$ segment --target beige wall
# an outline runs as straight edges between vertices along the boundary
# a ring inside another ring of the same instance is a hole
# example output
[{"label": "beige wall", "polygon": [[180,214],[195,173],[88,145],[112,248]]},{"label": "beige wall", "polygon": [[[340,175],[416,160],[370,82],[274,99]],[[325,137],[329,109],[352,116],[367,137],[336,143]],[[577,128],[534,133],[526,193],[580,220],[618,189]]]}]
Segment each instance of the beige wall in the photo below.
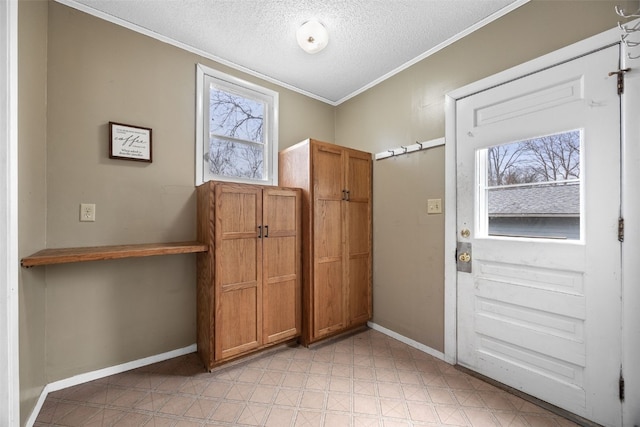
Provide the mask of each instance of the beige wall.
[{"label": "beige wall", "polygon": [[[20,231],[20,253],[22,257],[45,247],[67,247],[188,240],[195,239],[194,139],[195,135],[195,67],[197,62],[279,91],[280,108],[279,139],[281,149],[311,136],[327,140],[334,140],[334,107],[236,71],[199,56],[51,1],[21,1],[20,6]],[[28,417],[45,384],[84,373],[195,344],[195,256],[189,255],[169,256],[51,266],[22,269],[20,309],[22,420]],[[153,160],[152,164],[108,159],[108,121],[128,123],[153,128]],[[96,223],[79,223],[79,203],[96,203]]]},{"label": "beige wall", "polygon": [[[533,1],[525,5],[358,96],[338,106],[336,110],[336,143],[375,152],[444,136],[444,95],[450,91],[616,26],[615,4],[626,5],[610,1]],[[436,148],[424,152],[374,162],[374,322],[436,350],[444,352],[444,244],[443,215],[426,215],[427,198],[444,198],[444,149]],[[625,10],[637,10],[636,6]]]},{"label": "beige wall", "polygon": [[[18,68],[19,78],[18,122],[19,192],[19,257],[28,255],[44,247],[46,236],[46,134],[47,6],[47,2],[20,1],[18,5],[19,32],[18,36],[19,48]],[[45,312],[46,302],[45,271],[41,269],[19,269],[19,327],[21,426],[25,422],[47,382],[45,367]]]}]

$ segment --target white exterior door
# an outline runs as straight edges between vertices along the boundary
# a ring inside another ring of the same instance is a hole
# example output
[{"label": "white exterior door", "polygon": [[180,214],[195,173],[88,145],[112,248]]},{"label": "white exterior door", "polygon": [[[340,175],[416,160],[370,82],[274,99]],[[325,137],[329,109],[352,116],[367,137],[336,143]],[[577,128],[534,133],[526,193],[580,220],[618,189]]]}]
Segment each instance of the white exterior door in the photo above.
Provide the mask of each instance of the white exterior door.
[{"label": "white exterior door", "polygon": [[588,419],[610,426],[621,426],[621,404],[618,391],[621,361],[621,247],[617,232],[620,209],[620,100],[616,88],[616,80],[607,74],[618,69],[619,58],[618,47],[611,47],[456,101],[457,222],[458,256],[457,291],[457,355],[459,364]]}]

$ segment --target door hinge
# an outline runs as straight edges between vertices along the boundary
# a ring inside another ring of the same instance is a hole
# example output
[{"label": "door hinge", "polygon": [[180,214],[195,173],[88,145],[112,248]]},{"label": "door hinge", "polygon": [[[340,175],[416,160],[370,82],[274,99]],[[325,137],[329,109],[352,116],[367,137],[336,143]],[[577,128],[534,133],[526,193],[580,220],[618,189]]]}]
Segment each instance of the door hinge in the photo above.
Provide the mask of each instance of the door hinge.
[{"label": "door hinge", "polygon": [[624,401],[625,395],[625,382],[621,372],[619,380],[619,397],[620,401]]},{"label": "door hinge", "polygon": [[618,240],[621,242],[625,241],[624,240],[624,220],[621,216],[618,221]]},{"label": "door hinge", "polygon": [[625,73],[631,70],[630,68],[626,68],[617,71],[611,72],[608,73],[609,76],[617,75],[617,89],[618,95],[622,95],[624,92],[624,73]]}]

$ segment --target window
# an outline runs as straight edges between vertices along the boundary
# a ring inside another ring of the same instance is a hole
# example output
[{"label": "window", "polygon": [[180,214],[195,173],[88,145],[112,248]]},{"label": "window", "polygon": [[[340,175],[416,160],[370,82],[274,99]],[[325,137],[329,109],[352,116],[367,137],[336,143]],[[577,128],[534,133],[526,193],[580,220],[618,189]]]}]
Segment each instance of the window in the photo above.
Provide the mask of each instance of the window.
[{"label": "window", "polygon": [[198,64],[197,69],[197,86],[196,185],[211,180],[218,180],[277,185],[277,156],[278,152],[277,129],[278,93]]},{"label": "window", "polygon": [[478,156],[480,176],[481,189],[480,196],[480,223],[484,228],[484,235],[493,236],[561,239],[566,240],[581,240],[581,178],[580,153],[582,133],[579,129],[566,132],[491,147],[480,151]]}]

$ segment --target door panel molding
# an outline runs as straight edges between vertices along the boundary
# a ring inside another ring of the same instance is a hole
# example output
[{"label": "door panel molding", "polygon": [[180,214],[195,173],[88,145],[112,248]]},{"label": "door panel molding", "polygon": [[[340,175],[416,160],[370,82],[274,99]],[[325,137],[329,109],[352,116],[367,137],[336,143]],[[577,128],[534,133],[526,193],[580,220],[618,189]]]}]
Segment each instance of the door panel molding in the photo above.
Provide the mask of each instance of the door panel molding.
[{"label": "door panel molding", "polygon": [[545,89],[536,91],[513,98],[488,106],[476,110],[474,116],[474,126],[479,127],[522,116],[552,107],[580,100],[584,98],[584,94],[581,76],[579,76],[556,85],[552,85]]}]

